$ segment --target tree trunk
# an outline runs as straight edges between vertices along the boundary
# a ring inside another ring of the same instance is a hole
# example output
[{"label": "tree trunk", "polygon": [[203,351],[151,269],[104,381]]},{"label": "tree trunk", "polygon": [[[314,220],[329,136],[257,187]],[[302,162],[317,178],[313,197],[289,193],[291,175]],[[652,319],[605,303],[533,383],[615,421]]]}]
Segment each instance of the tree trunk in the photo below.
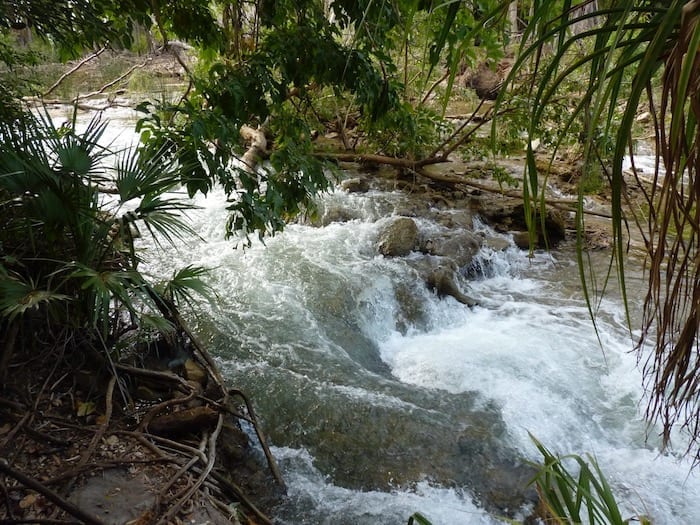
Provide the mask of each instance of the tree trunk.
[{"label": "tree trunk", "polygon": [[508,14],[510,37],[511,39],[516,40],[520,33],[519,23],[518,16],[518,1],[511,1],[509,5]]}]

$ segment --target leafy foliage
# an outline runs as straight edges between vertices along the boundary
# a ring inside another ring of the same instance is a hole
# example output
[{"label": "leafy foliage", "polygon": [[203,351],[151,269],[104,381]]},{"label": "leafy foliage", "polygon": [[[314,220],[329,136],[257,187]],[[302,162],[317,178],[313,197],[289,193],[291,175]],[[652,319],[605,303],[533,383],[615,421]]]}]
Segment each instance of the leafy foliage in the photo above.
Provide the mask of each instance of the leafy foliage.
[{"label": "leafy foliage", "polygon": [[[180,181],[172,160],[161,154],[150,156],[134,151],[120,153],[113,168],[114,153],[100,145],[105,126],[98,118],[93,119],[82,133],[77,131],[75,119],[57,128],[47,114],[27,115],[25,119],[0,125],[0,210],[5,221],[0,233],[0,323],[5,329],[14,323],[31,323],[33,333],[47,334],[61,326],[77,332],[93,333],[105,344],[116,339],[126,327],[147,315],[150,319],[161,314],[161,301],[189,296],[188,290],[204,290],[198,280],[202,272],[193,268],[176,275],[162,297],[138,270],[139,259],[135,244],[139,227],[168,240],[179,237],[190,230],[181,219],[181,212],[192,207],[168,192]],[[104,189],[113,184],[117,195],[104,195]]]},{"label": "leafy foliage", "polygon": [[416,512],[410,516],[407,525],[431,525],[431,523],[422,513]]},{"label": "leafy foliage", "polygon": [[[585,459],[577,455],[561,457],[554,455],[541,443],[531,435],[532,439],[543,458],[543,463],[535,466],[538,471],[532,481],[537,487],[540,499],[546,510],[546,519],[563,525],[568,524],[588,523],[592,525],[625,525],[632,520],[622,518],[621,510],[609,484],[595,459],[591,457]],[[650,524],[649,520],[643,516],[637,516],[634,520],[644,524]]]},{"label": "leafy foliage", "polygon": [[[312,119],[318,97],[330,94],[344,102],[335,122],[359,124],[352,146],[415,159],[438,154],[427,145],[446,134],[440,115],[454,91],[457,75],[481,55],[498,59],[510,45],[506,24],[509,1],[485,0],[476,2],[409,0],[391,2],[296,0],[246,2],[70,0],[9,1],[0,2],[0,60],[6,67],[0,75],[0,118],[3,122],[2,209],[9,219],[2,248],[1,276],[12,281],[2,310],[15,319],[37,309],[73,308],[74,298],[92,289],[89,303],[99,314],[85,317],[106,331],[107,296],[120,303],[140,292],[146,304],[151,293],[135,273],[138,263],[131,232],[135,224],[172,242],[188,230],[177,218],[187,205],[156,190],[184,185],[190,196],[220,185],[229,196],[227,234],[274,234],[293,216],[313,206],[313,196],[331,185],[323,163],[313,155],[313,135],[327,123]],[[664,424],[666,440],[675,424],[686,426],[695,440],[700,434],[699,389],[700,262],[697,170],[699,35],[700,0],[632,0],[621,2],[542,0],[520,6],[524,32],[508,85],[530,80],[509,102],[519,121],[500,142],[502,148],[517,142],[522,124],[528,132],[524,193],[528,223],[533,232],[546,215],[535,159],[535,141],[553,146],[552,156],[572,135],[584,145],[585,173],[603,173],[611,183],[616,266],[624,294],[625,220],[632,218],[643,231],[650,262],[649,285],[639,349],[652,399],[647,413]],[[23,86],[15,81],[12,68],[33,58],[10,45],[9,30],[26,26],[55,45],[64,59],[97,45],[129,46],[136,26],[155,24],[164,45],[178,37],[198,46],[198,66],[186,68],[191,87],[177,104],[142,105],[142,146],[119,162],[116,183],[120,198],[139,200],[132,213],[101,209],[99,186],[110,181],[102,162],[110,153],[97,147],[102,128],[97,122],[81,137],[72,128],[51,134],[44,122],[26,126],[16,119]],[[654,118],[659,165],[651,187],[623,177],[622,160],[633,147],[632,130],[637,110],[644,100]],[[239,131],[244,123],[267,135],[267,150],[258,152],[264,163],[242,163],[246,149]],[[648,215],[623,215],[628,183],[638,183],[647,201]],[[453,152],[462,138],[444,140],[440,151]],[[42,260],[45,253],[62,254],[63,266]],[[506,104],[507,90],[503,88],[493,115]],[[582,244],[583,214],[578,214],[578,242]],[[656,349],[647,357],[642,350],[649,339]],[[580,256],[581,273],[585,276],[584,255]],[[652,89],[660,75],[662,90]],[[30,128],[45,128],[36,136]],[[589,304],[591,291],[583,284]]]}]

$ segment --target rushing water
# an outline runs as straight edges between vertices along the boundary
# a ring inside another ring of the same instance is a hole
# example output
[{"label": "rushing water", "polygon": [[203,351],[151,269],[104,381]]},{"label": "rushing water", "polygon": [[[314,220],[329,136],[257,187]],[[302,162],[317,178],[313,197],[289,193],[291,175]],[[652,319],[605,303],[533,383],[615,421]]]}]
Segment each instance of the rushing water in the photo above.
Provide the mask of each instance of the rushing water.
[{"label": "rushing water", "polygon": [[[377,254],[375,244],[379,228],[404,197],[397,193],[331,194],[325,198],[325,208],[342,207],[355,219],[322,227],[291,225],[284,233],[243,251],[223,238],[224,196],[214,191],[190,217],[202,238],[165,253],[149,248],[152,268],[162,275],[190,263],[211,267],[211,282],[219,298],[195,324],[215,354],[229,382],[251,394],[289,487],[289,502],[277,511],[282,521],[289,524],[401,524],[418,510],[436,524],[501,523],[496,515],[517,500],[502,492],[528,480],[520,461],[539,459],[528,432],[558,453],[593,454],[611,482],[627,516],[646,514],[658,525],[700,524],[700,478],[690,470],[690,463],[670,452],[659,453],[655,429],[648,432],[641,416],[643,408],[641,378],[619,301],[604,298],[598,306],[598,340],[584,302],[572,253],[565,250],[532,258],[512,245],[498,252],[484,247],[479,255],[483,271],[469,282],[469,293],[481,303],[471,310],[449,298],[440,299],[427,289],[408,258],[385,258]],[[427,220],[419,220],[422,231],[440,227]]]},{"label": "rushing water", "polygon": [[[649,437],[640,414],[641,380],[619,302],[607,298],[600,303],[598,321],[602,350],[581,297],[576,267],[570,253],[538,254],[533,260],[513,246],[497,252],[484,247],[479,256],[485,271],[470,282],[470,292],[482,305],[469,309],[449,298],[439,299],[424,286],[408,260],[377,256],[375,244],[383,213],[402,197],[397,194],[348,195],[338,192],[327,197],[331,204],[354,209],[359,219],[320,227],[292,225],[281,235],[243,251],[222,238],[222,195],[212,195],[191,218],[206,241],[188,246],[160,263],[200,264],[214,268],[210,281],[220,295],[211,320],[199,320],[200,333],[206,334],[228,379],[253,395],[289,485],[290,503],[279,511],[286,523],[403,523],[412,512],[421,511],[436,524],[499,522],[487,511],[489,500],[503,495],[485,494],[513,464],[512,478],[521,481],[516,458],[539,459],[528,432],[559,453],[593,453],[612,482],[628,516],[648,513],[658,525],[700,523],[700,481],[688,462],[658,450],[653,428]],[[421,228],[437,227],[423,220]]]}]

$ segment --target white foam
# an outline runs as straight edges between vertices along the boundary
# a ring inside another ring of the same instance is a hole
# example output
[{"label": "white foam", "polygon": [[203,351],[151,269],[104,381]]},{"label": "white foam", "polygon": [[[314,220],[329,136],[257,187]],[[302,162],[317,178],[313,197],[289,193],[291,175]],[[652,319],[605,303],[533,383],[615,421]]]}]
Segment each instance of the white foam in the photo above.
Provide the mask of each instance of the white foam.
[{"label": "white foam", "polygon": [[[313,458],[304,449],[276,448],[272,451],[282,466],[288,487],[289,505],[309,509],[303,522],[318,525],[370,525],[406,523],[412,514],[419,512],[434,525],[494,525],[503,523],[476,506],[467,492],[433,486],[427,481],[419,481],[410,489],[396,489],[390,492],[350,490],[330,483],[313,465]],[[300,523],[297,518],[287,521],[283,523]]]}]

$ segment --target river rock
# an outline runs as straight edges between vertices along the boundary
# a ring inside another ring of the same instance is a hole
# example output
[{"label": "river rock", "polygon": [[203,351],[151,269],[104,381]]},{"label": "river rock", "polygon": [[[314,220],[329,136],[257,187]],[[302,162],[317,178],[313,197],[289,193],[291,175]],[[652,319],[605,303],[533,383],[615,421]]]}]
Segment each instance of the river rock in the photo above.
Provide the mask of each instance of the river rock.
[{"label": "river rock", "polygon": [[464,267],[469,265],[479,250],[481,245],[481,238],[476,234],[467,230],[463,230],[452,234],[452,232],[422,239],[420,248],[422,252],[427,254],[445,257],[453,261],[457,267]]},{"label": "river rock", "polygon": [[359,177],[347,179],[341,183],[341,187],[346,191],[350,193],[366,193],[370,188],[368,181],[366,179]]},{"label": "river rock", "polygon": [[458,210],[453,210],[441,212],[435,217],[436,222],[447,228],[462,229],[470,230],[473,226],[473,220],[471,212],[465,209],[456,209]]},{"label": "river rock", "polygon": [[504,251],[512,245],[508,240],[509,239],[502,237],[490,236],[485,238],[484,243],[485,245],[495,251]]},{"label": "river rock", "polygon": [[358,218],[358,215],[355,211],[348,208],[338,207],[333,207],[325,210],[322,216],[320,222],[323,227],[333,223],[341,223],[350,221]]},{"label": "river rock", "polygon": [[518,231],[512,233],[513,240],[517,247],[523,250],[529,250],[530,244],[530,237],[528,231]]},{"label": "river rock", "polygon": [[434,270],[427,276],[426,283],[440,296],[450,296],[456,299],[457,301],[470,307],[474,306],[478,303],[473,299],[462,292],[456,281],[456,273],[450,268],[444,266],[440,266]]},{"label": "river rock", "polygon": [[418,229],[414,220],[408,217],[398,217],[391,220],[385,225],[379,233],[377,246],[380,253],[385,256],[403,256],[407,255],[414,250],[418,243]]},{"label": "river rock", "polygon": [[[524,208],[523,203],[513,200],[506,201],[482,199],[478,206],[478,211],[485,221],[500,232],[519,232],[527,231]],[[562,214],[551,208],[546,209],[544,234],[541,227],[541,220],[536,215],[537,229],[537,247],[543,248],[556,246],[566,238],[566,222]],[[520,245],[516,239],[516,244]]]}]

